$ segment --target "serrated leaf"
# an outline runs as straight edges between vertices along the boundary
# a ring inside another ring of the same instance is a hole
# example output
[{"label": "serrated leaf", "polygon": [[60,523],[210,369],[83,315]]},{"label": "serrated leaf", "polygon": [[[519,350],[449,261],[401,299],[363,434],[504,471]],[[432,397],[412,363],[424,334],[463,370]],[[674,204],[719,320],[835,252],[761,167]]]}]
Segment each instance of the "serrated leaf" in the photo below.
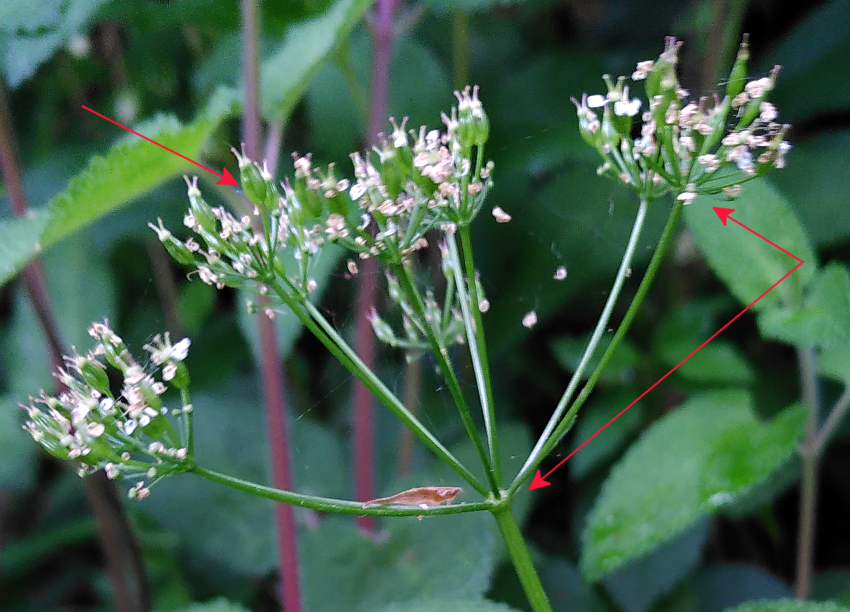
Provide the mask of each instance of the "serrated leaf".
[{"label": "serrated leaf", "polygon": [[13,277],[25,266],[27,262],[38,254],[40,250],[40,239],[48,220],[48,216],[45,210],[32,211],[28,216],[21,218],[0,220],[0,285],[4,284]]},{"label": "serrated leaf", "polygon": [[290,28],[281,46],[261,67],[261,84],[260,103],[263,114],[267,119],[285,121],[304,93],[309,82],[325,59],[348,34],[372,4],[372,0],[337,0],[321,16],[305,21]]},{"label": "serrated leaf", "polygon": [[[734,223],[721,224],[712,207],[723,203],[707,197],[700,197],[684,209],[684,216],[691,234],[713,270],[742,304],[749,304],[786,274],[797,262],[783,252]],[[755,311],[763,311],[779,305],[792,306],[802,302],[802,288],[814,276],[816,258],[805,232],[785,198],[765,180],[759,179],[743,184],[743,194],[731,205],[735,210],[733,217],[806,262],[798,270],[753,306]]]},{"label": "serrated leaf", "polygon": [[[45,248],[67,235],[152,189],[169,179],[195,167],[180,157],[170,153],[132,134],[128,134],[117,141],[105,156],[94,156],[87,168],[71,180],[66,190],[52,199],[48,205],[51,217],[42,239]],[[231,115],[237,106],[234,92],[222,89],[217,92],[204,111],[191,123],[184,125],[173,115],[160,115],[138,126],[135,130],[192,159],[196,159],[201,155],[204,145],[223,120]]]},{"label": "serrated leaf", "polygon": [[750,396],[741,390],[704,393],[694,396],[676,410],[653,424],[629,450],[612,470],[590,512],[582,538],[581,572],[589,580],[596,580],[633,559],[647,554],[704,516],[712,514],[764,481],[794,455],[797,443],[803,434],[806,416],[798,405],[787,409],[769,423],[763,425],[754,416]]},{"label": "serrated leaf", "polygon": [[[153,487],[151,497],[138,503],[138,508],[150,512],[168,529],[180,535],[189,549],[242,575],[253,575],[268,571],[278,564],[272,502],[233,490],[192,475],[186,475],[164,480]],[[270,482],[269,451],[266,417],[253,383],[244,380],[217,390],[194,394],[196,454],[200,465],[255,482],[266,483]],[[348,491],[347,469],[341,442],[333,433],[305,419],[291,420],[290,434],[292,446],[290,452],[296,491],[332,497],[345,497]]]},{"label": "serrated leaf", "polygon": [[201,603],[197,603],[175,610],[170,612],[248,612],[248,609],[240,604],[234,603],[222,598],[218,598],[209,602]]},{"label": "serrated leaf", "polygon": [[782,599],[778,600],[762,600],[747,602],[733,608],[727,608],[728,612],[850,612],[850,608],[844,607],[832,602],[822,602],[822,603],[802,601],[791,599]]},{"label": "serrated leaf", "polygon": [[840,345],[847,345],[850,340],[850,274],[845,266],[835,262],[831,262],[817,274],[805,298],[802,308],[778,307],[763,312],[759,317],[758,322],[760,333],[766,338],[782,341],[800,347],[806,346],[829,347]]},{"label": "serrated leaf", "polygon": [[481,598],[487,589],[495,560],[492,519],[483,513],[433,517],[419,522],[416,518],[390,519],[383,523],[382,537],[377,539],[364,534],[348,519],[328,518],[316,529],[305,531],[301,541],[304,593],[307,608],[315,612],[366,612],[390,603],[404,605],[408,602],[422,604],[431,600],[472,600]]}]

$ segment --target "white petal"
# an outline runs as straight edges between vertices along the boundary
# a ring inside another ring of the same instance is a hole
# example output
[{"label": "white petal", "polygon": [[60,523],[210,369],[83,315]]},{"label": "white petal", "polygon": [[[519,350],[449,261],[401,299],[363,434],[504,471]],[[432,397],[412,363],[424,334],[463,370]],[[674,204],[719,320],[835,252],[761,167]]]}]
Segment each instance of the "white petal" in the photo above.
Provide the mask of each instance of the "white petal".
[{"label": "white petal", "polygon": [[607,97],[598,94],[594,94],[587,97],[587,103],[588,107],[593,108],[597,108],[603,106],[607,101]]}]

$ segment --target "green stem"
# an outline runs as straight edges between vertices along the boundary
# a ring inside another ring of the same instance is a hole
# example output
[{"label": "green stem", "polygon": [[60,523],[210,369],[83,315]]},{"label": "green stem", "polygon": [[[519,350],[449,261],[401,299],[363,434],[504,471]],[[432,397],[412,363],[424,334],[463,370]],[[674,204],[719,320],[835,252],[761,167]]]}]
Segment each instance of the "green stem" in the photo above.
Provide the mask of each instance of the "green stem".
[{"label": "green stem", "polygon": [[477,491],[485,496],[489,493],[488,489],[416,418],[370,369],[366,367],[353,350],[327,321],[313,304],[308,301],[301,303],[291,298],[278,283],[274,282],[270,286],[302,323],[329,351],[345,367],[359,380],[429,448]]},{"label": "green stem", "polygon": [[364,508],[363,502],[322,497],[302,494],[278,489],[224,474],[195,465],[190,472],[212,481],[252,495],[301,507],[309,508],[320,511],[361,516],[425,516],[453,514],[490,510],[494,507],[494,502],[490,500],[424,508],[393,505],[377,505]]},{"label": "green stem", "polygon": [[493,493],[498,493],[499,485],[473,420],[467,403],[453,367],[447,358],[447,350],[437,338],[433,330],[433,322],[426,320],[426,310],[422,297],[415,285],[410,269],[401,264],[394,270],[398,276],[402,289],[413,302],[414,314],[420,319],[422,328],[425,333],[438,364],[439,369],[447,383],[453,399],[457,407],[468,436],[473,443],[479,455]]},{"label": "green stem", "polygon": [[[187,453],[189,457],[193,457],[194,453],[193,409],[188,411],[183,410],[182,417],[183,425],[185,429]],[[180,390],[181,396],[181,403],[184,408],[191,404],[188,387],[184,387]]]},{"label": "green stem", "polygon": [[817,387],[817,373],[815,353],[813,347],[800,348],[799,355],[802,394],[804,403],[809,411],[809,416],[803,449],[807,449],[801,453],[802,463],[802,477],[800,499],[800,510],[795,588],[797,598],[804,601],[810,597],[813,562],[817,497],[817,474],[820,455],[815,450],[820,408]]},{"label": "green stem", "polygon": [[501,474],[497,438],[495,407],[482,317],[478,306],[480,299],[477,288],[471,238],[469,226],[462,226],[457,229],[461,240],[460,250],[463,254],[466,275],[465,282],[469,289],[469,299],[467,299],[459,259],[458,247],[453,236],[448,237],[451,260],[456,288],[467,333],[467,340],[479,395],[493,470],[496,480],[501,483]]},{"label": "green stem", "polygon": [[492,510],[506,545],[511,560],[533,612],[552,612],[552,608],[541,583],[518,525],[508,503],[504,503]]},{"label": "green stem", "polygon": [[641,200],[630,237],[613,284],[600,317],[578,365],[543,432],[511,487],[510,491],[515,491],[518,486],[531,473],[542,458],[549,452],[546,448],[554,430],[560,422],[575,391],[581,381],[583,373],[594,353],[607,327],[615,305],[626,279],[644,225],[648,204],[647,200]]},{"label": "green stem", "polygon": [[574,403],[548,438],[542,436],[531,455],[510,488],[508,495],[512,495],[522,484],[536,467],[540,460],[550,453],[569,429],[578,411],[591,393],[616,349],[622,341],[645,298],[663,259],[665,252],[678,224],[683,204],[676,199],[646,272],[630,305],[621,323],[603,355]]}]

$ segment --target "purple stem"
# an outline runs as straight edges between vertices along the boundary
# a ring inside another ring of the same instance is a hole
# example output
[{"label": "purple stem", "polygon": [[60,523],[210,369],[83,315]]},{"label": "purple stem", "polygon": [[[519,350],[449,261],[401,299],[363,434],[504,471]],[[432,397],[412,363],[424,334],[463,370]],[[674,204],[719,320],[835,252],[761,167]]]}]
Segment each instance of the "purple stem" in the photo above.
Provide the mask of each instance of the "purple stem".
[{"label": "purple stem", "polygon": [[[372,25],[373,53],[373,63],[367,136],[370,143],[376,142],[378,134],[383,131],[387,114],[389,91],[389,76],[392,53],[393,35],[393,19],[396,7],[396,0],[378,0],[375,20]],[[375,498],[374,463],[374,398],[362,383],[355,381],[353,395],[353,446],[355,477],[355,498],[364,502]],[[363,261],[359,277],[354,348],[367,367],[374,370],[375,362],[376,342],[368,317],[375,304],[377,289],[377,264],[373,257]],[[371,515],[357,518],[358,527],[367,532],[374,532],[374,521]]]},{"label": "purple stem", "polygon": [[[268,425],[274,487],[285,490],[293,490],[293,481],[290,462],[290,448],[285,399],[285,386],[283,366],[278,346],[276,329],[272,320],[262,313],[258,318],[260,340],[263,389]],[[258,47],[259,35],[258,0],[242,0],[242,73],[245,94],[243,117],[243,139],[246,153],[251,159],[258,160],[260,155],[260,125],[258,83]],[[281,597],[284,612],[301,612],[303,608],[301,593],[297,533],[293,507],[279,502],[275,508],[280,563]],[[269,302],[261,300],[261,305]]]},{"label": "purple stem", "polygon": [[[148,588],[140,549],[118,499],[115,487],[101,471],[84,478],[84,485],[98,528],[98,533],[105,556],[107,568],[113,588],[115,605],[119,612],[145,612],[150,609]],[[43,267],[39,259],[33,259],[20,273],[48,345],[51,370],[55,371],[63,366],[62,355],[66,353],[62,344],[52,309]],[[0,83],[0,164],[12,206],[13,214],[17,217],[23,217],[29,211],[26,196],[21,182],[10,112],[6,100],[5,90]],[[58,382],[57,393],[65,390]]]}]

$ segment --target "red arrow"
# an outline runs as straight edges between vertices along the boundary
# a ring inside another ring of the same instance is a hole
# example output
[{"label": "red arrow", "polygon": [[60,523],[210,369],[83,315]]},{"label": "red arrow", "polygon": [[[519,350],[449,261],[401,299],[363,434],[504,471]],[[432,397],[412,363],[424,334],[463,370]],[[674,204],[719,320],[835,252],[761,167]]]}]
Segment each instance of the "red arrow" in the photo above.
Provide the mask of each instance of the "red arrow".
[{"label": "red arrow", "polygon": [[793,268],[717,331],[644,392],[609,421],[595,433],[563,459],[542,477],[539,469],[536,473],[528,490],[545,487],[552,484],[545,480],[553,472],[573,456],[577,452],[652,390],[736,320],[801,266],[804,261],[753,230],[736,219],[730,217],[734,209],[719,207],[712,207],[725,227],[730,219],[740,226],[777,248],[797,261],[797,265]]},{"label": "red arrow", "polygon": [[204,169],[220,177],[216,184],[230,186],[238,186],[238,183],[226,168],[223,169],[223,173],[219,173],[149,138],[116,121],[97,112],[83,105],[82,108],[122,128],[172,153],[191,163]]}]

